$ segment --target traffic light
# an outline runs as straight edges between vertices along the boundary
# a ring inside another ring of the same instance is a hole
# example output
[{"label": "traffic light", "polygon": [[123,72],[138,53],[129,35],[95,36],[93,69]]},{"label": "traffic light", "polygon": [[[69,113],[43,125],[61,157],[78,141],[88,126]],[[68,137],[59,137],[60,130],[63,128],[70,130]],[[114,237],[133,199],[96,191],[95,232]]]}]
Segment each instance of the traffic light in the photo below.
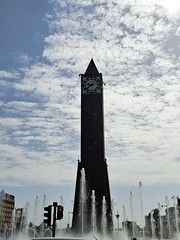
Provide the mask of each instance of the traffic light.
[{"label": "traffic light", "polygon": [[49,226],[51,226],[51,215],[52,207],[50,204],[48,207],[44,207],[44,211],[47,211],[44,213],[44,217],[46,217],[46,219],[44,219],[44,223],[45,223]]},{"label": "traffic light", "polygon": [[57,208],[57,220],[61,220],[63,217],[63,209],[64,211],[63,206],[59,205]]}]

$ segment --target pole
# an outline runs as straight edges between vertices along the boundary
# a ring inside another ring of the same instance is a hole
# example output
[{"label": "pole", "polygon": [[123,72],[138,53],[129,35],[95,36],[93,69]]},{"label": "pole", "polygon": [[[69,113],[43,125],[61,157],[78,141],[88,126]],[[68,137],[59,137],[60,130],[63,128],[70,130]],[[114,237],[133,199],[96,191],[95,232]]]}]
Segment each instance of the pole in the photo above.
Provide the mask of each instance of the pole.
[{"label": "pole", "polygon": [[53,234],[52,233],[53,237],[55,237],[56,223],[56,212],[57,206],[57,202],[53,202],[54,211],[53,214],[53,230],[52,232]]},{"label": "pole", "polygon": [[118,226],[117,227],[119,233],[119,215],[118,210],[116,216],[117,220],[117,224]]}]

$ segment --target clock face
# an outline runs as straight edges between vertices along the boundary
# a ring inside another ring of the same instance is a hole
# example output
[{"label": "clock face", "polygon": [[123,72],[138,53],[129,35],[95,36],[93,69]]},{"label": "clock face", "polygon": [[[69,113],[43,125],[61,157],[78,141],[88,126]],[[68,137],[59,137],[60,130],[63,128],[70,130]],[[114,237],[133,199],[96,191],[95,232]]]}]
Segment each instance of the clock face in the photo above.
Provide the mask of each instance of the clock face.
[{"label": "clock face", "polygon": [[97,93],[101,92],[101,84],[100,77],[84,77],[82,81],[82,87],[83,93]]}]

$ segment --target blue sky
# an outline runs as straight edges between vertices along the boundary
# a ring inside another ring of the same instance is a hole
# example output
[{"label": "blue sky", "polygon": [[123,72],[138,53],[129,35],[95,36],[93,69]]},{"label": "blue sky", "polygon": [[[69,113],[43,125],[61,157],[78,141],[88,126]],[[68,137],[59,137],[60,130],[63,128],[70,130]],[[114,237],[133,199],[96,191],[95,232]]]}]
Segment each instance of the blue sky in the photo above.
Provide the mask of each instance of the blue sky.
[{"label": "blue sky", "polygon": [[165,195],[170,199],[170,204],[174,204],[170,197],[179,195],[180,173],[180,85],[179,81],[180,73],[180,20],[179,16],[180,4],[177,0],[136,1],[132,0],[69,0],[65,1],[57,0],[48,1],[44,0],[18,0],[14,1],[2,0],[0,4],[0,91],[0,176],[1,188],[7,192],[16,196],[16,207],[23,207],[28,200],[32,207],[37,194],[40,203],[45,193],[48,198],[48,202],[59,201],[62,195],[67,214],[71,209],[74,195],[77,161],[80,157],[80,83],[79,74],[84,73],[92,57],[105,82],[104,91],[105,130],[106,152],[112,197],[114,201],[114,212],[118,210],[121,215],[123,204],[127,209],[127,214],[130,219],[129,206],[130,191],[133,192],[135,206],[138,216],[140,199],[139,188],[139,182],[143,182],[144,206],[145,214],[153,208],[157,208],[158,202],[164,203]]}]

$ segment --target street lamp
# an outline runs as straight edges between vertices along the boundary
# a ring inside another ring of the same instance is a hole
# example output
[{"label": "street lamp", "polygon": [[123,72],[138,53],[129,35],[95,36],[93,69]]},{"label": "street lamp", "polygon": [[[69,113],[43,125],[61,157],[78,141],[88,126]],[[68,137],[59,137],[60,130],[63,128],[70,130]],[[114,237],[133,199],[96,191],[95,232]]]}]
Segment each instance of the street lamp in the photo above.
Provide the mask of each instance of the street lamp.
[{"label": "street lamp", "polygon": [[120,216],[118,212],[118,210],[116,215],[115,215],[117,219],[118,230],[119,232],[119,216]]}]

